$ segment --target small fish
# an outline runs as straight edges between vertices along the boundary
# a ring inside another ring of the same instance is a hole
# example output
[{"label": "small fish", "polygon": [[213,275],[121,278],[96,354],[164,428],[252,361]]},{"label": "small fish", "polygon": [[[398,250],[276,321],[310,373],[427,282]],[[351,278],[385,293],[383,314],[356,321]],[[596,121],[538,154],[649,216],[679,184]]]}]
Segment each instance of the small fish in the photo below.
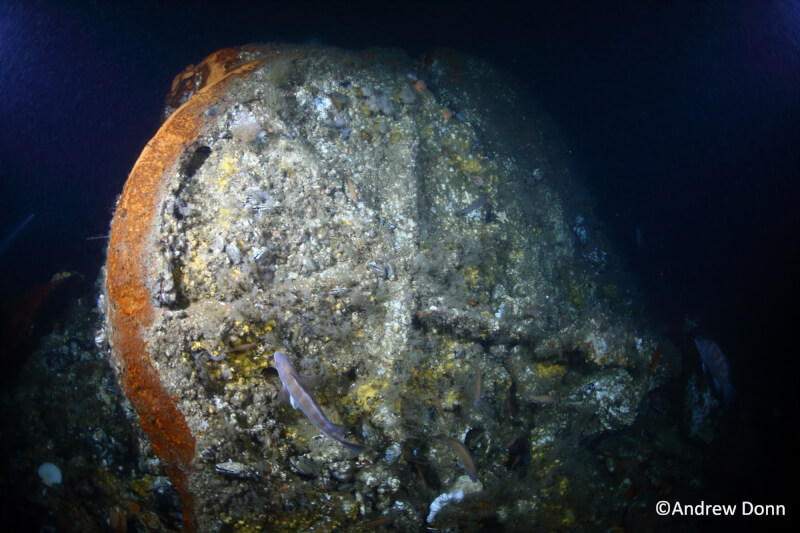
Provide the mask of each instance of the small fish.
[{"label": "small fish", "polygon": [[359,200],[358,194],[354,182],[350,178],[346,178],[346,182],[348,190],[349,195],[353,201],[353,202],[357,204]]},{"label": "small fish", "polygon": [[436,395],[432,392],[429,391],[429,396],[433,404],[437,410],[440,416],[442,417],[446,416],[442,405],[440,401]]},{"label": "small fish", "polygon": [[479,209],[486,204],[488,199],[486,195],[481,195],[474,201],[469,205],[459,211],[459,215],[466,215],[470,213]]},{"label": "small fish", "polygon": [[426,489],[428,488],[428,485],[423,471],[421,466],[418,464],[415,465],[417,475],[421,486]]},{"label": "small fish", "polygon": [[662,346],[659,344],[656,349],[651,358],[651,360],[648,366],[648,379],[652,378],[654,374],[660,363],[663,352]]},{"label": "small fish", "polygon": [[243,344],[229,348],[230,353],[231,352],[240,352],[247,351],[255,347],[259,344],[254,342],[252,343]]},{"label": "small fish", "polygon": [[519,440],[520,436],[520,434],[518,433],[505,445],[505,448],[510,448]]},{"label": "small fish", "polygon": [[403,511],[395,510],[382,517],[370,521],[358,523],[358,527],[363,528],[377,528],[390,525]]},{"label": "small fish", "polygon": [[728,405],[732,399],[734,391],[730,378],[730,372],[728,363],[724,354],[716,342],[710,339],[702,337],[696,337],[694,341],[702,360],[703,369],[711,375],[715,389],[723,398],[724,404]]},{"label": "small fish", "polygon": [[328,420],[304,383],[301,376],[292,366],[287,356],[283,352],[277,351],[274,354],[275,365],[284,388],[288,391],[292,407],[300,410],[308,417],[311,422],[327,436],[349,447],[355,451],[363,449],[362,445],[344,439],[345,427],[334,424]]},{"label": "small fish", "polygon": [[462,442],[456,439],[442,435],[438,435],[438,437],[443,438],[451,447],[456,453],[462,466],[468,475],[472,482],[478,482],[477,467],[468,450]]},{"label": "small fish", "polygon": [[529,398],[532,401],[537,404],[543,405],[547,405],[551,404],[555,402],[555,398],[550,395],[530,395]]},{"label": "small fish", "polygon": [[472,365],[475,371],[475,388],[474,392],[475,396],[474,402],[474,406],[478,406],[480,402],[481,398],[483,394],[483,377],[479,367],[473,363]]}]

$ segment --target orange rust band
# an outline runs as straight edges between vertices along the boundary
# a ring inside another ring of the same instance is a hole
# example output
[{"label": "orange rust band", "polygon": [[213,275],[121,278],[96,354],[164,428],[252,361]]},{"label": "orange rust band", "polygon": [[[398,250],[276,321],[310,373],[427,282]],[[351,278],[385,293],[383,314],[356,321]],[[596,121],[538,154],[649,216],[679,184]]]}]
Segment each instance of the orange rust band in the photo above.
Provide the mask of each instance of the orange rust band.
[{"label": "orange rust band", "polygon": [[162,198],[165,182],[175,170],[184,147],[198,136],[203,123],[203,113],[211,103],[219,99],[229,81],[247,75],[268,58],[261,59],[242,64],[231,60],[230,49],[208,57],[204,63],[223,55],[225,64],[214,67],[213,84],[206,84],[167,119],[139,157],[125,185],[112,222],[107,261],[107,289],[109,304],[109,321],[114,355],[120,366],[119,378],[125,393],[138,414],[143,428],[150,440],[155,453],[164,464],[165,469],[182,500],[184,531],[197,531],[198,525],[194,509],[195,499],[189,483],[195,451],[195,439],[175,401],[164,387],[148,353],[143,334],[154,322],[157,311],[151,304],[151,297],[147,287],[149,255],[149,240],[157,208]]}]

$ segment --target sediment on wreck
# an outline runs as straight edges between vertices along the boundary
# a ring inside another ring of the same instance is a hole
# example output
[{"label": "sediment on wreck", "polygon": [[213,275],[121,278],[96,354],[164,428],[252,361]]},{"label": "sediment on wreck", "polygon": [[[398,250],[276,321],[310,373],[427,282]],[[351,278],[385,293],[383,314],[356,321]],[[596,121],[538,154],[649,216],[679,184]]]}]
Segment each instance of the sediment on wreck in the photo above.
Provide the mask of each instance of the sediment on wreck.
[{"label": "sediment on wreck", "polygon": [[[530,521],[556,524],[575,516],[569,505],[576,497],[602,515],[624,508],[596,498],[592,486],[604,477],[567,461],[582,440],[631,425],[643,396],[676,370],[671,351],[632,312],[635,294],[606,275],[616,262],[554,127],[501,72],[481,60],[447,50],[435,50],[417,62],[395,50],[346,51],[324,47],[248,46],[220,51],[175,77],[163,125],[146,147],[126,183],[113,220],[106,270],[107,328],[118,377],[181,499],[186,530],[227,526],[330,530],[391,514],[400,529],[423,528],[436,501],[435,528]],[[320,437],[317,425],[277,400],[280,383],[271,361],[279,348],[300,372],[317,376],[313,394],[326,416],[365,449],[357,454],[335,440]],[[467,476],[454,465],[454,452],[475,461]],[[463,500],[443,507],[444,495],[459,493]]]}]

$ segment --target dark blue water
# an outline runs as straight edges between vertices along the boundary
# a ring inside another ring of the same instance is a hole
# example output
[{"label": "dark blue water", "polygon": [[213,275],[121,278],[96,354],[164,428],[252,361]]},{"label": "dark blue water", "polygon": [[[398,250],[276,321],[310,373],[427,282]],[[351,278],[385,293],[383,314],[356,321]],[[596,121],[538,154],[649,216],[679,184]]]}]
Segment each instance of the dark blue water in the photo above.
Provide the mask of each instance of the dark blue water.
[{"label": "dark blue water", "polygon": [[176,2],[165,8],[154,3],[36,2],[10,0],[0,6],[0,242],[32,213],[36,214],[3,249],[0,258],[0,295],[6,299],[67,269],[95,278],[104,257],[105,235],[115,201],[139,152],[158,127],[161,108],[173,75],[217,49],[251,42],[312,41],[345,47],[396,46],[415,57],[435,45],[451,46],[500,62],[519,77],[559,124],[581,173],[585,175],[616,250],[647,292],[648,310],[679,343],[688,313],[728,354],[739,401],[729,423],[732,433],[720,435],[709,450],[708,468],[722,480],[733,479],[732,499],[777,492],[765,478],[795,463],[793,449],[797,440],[794,385],[799,368],[796,340],[800,238],[800,7],[797,2],[693,2],[632,8],[596,3],[490,10],[464,2],[445,7],[412,3],[377,9],[372,2],[327,3],[313,8],[274,7],[265,2],[247,11],[200,2]]}]

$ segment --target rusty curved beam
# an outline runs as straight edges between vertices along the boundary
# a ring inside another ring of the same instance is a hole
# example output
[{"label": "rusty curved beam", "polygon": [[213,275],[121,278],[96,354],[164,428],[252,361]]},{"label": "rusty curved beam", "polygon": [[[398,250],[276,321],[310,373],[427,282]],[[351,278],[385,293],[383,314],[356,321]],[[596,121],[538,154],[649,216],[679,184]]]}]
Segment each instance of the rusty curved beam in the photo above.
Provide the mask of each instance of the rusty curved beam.
[{"label": "rusty curved beam", "polygon": [[[106,282],[109,334],[122,388],[138,414],[143,428],[182,500],[184,531],[196,531],[198,526],[194,508],[196,500],[191,488],[192,464],[195,454],[195,439],[175,400],[162,384],[158,371],[151,361],[144,333],[152,325],[159,312],[147,287],[147,282],[155,273],[150,269],[151,235],[157,209],[166,191],[167,178],[175,173],[182,153],[188,143],[197,138],[204,125],[204,112],[209,106],[218,101],[231,81],[245,76],[267,60],[268,48],[259,57],[252,48],[219,50],[195,67],[189,68],[176,78],[172,91],[182,91],[180,98],[185,100],[165,121],[157,133],[146,146],[134,166],[124,187],[112,221],[107,260]],[[242,60],[242,49],[248,52],[249,60]]]}]

